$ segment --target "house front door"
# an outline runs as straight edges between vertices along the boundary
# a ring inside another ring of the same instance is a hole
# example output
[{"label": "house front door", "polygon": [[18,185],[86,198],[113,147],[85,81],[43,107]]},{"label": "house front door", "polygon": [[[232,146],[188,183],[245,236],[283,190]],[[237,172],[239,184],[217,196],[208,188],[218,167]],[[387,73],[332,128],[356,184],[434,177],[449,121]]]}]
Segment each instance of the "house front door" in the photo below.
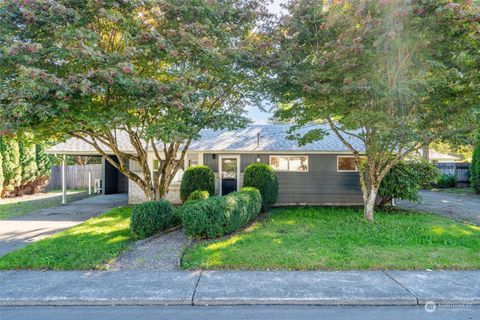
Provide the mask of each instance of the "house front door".
[{"label": "house front door", "polygon": [[221,156],[219,160],[220,164],[220,179],[221,195],[225,195],[233,192],[238,191],[239,183],[240,169],[239,171],[240,160],[239,156]]}]

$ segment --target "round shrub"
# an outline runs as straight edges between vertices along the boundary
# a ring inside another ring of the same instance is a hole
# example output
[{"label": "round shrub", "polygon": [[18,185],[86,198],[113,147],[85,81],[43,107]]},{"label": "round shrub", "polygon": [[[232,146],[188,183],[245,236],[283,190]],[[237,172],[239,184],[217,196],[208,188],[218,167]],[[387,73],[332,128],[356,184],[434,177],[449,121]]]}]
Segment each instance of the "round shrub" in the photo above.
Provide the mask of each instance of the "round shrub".
[{"label": "round shrub", "polygon": [[195,190],[189,195],[187,201],[191,201],[204,200],[209,198],[210,196],[210,195],[208,191],[199,190]]},{"label": "round shrub", "polygon": [[421,188],[427,187],[433,183],[435,183],[440,173],[438,169],[433,165],[425,161],[402,161],[393,167],[383,179],[380,185],[379,194],[382,198],[380,205],[388,204],[393,198],[417,202],[422,199],[418,193]]},{"label": "round shrub", "polygon": [[245,170],[243,181],[243,187],[253,187],[259,190],[262,198],[262,207],[263,211],[267,211],[276,201],[278,196],[278,179],[273,169],[269,165],[262,163],[253,163],[248,166]]},{"label": "round shrub", "polygon": [[200,165],[190,167],[185,171],[181,182],[180,191],[180,197],[183,203],[187,200],[191,193],[197,190],[202,190],[206,191],[210,194],[215,194],[215,177],[213,171],[207,166]]},{"label": "round shrub", "polygon": [[437,187],[440,188],[454,188],[456,185],[456,176],[452,174],[442,174],[438,180],[437,183]]},{"label": "round shrub", "polygon": [[157,201],[146,202],[135,206],[132,211],[130,226],[132,233],[141,238],[145,238],[153,235],[158,232],[174,226],[179,223],[179,218],[177,213],[172,204],[165,200]]}]

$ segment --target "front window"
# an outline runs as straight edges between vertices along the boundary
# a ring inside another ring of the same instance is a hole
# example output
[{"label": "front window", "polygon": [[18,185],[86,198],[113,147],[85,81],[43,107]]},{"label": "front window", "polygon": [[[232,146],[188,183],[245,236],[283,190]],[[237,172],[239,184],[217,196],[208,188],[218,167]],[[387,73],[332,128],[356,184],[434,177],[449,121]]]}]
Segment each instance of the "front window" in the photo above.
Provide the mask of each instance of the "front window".
[{"label": "front window", "polygon": [[355,159],[354,157],[346,156],[341,156],[337,157],[337,171],[340,172],[356,172],[357,170],[355,163]]},{"label": "front window", "polygon": [[308,156],[286,156],[276,155],[274,156],[270,156],[270,165],[274,170],[278,171],[301,172],[308,172]]}]

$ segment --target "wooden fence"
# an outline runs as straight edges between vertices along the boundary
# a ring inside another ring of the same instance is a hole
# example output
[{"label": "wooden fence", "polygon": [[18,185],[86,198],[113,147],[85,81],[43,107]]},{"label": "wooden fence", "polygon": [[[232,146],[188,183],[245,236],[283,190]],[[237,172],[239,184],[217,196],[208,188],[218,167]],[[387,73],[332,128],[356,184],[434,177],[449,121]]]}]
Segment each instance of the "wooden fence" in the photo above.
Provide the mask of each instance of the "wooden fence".
[{"label": "wooden fence", "polygon": [[467,187],[469,184],[469,170],[470,164],[468,163],[437,163],[436,166],[442,173],[447,174],[455,175],[456,177],[457,182],[457,186],[462,187]]},{"label": "wooden fence", "polygon": [[[88,188],[88,173],[91,172],[92,176],[92,188],[95,179],[102,179],[102,164],[91,164],[89,165],[68,165],[66,168],[66,172],[67,188],[72,189]],[[61,166],[53,166],[50,177],[49,182],[46,188],[47,190],[62,189],[62,181]]]}]

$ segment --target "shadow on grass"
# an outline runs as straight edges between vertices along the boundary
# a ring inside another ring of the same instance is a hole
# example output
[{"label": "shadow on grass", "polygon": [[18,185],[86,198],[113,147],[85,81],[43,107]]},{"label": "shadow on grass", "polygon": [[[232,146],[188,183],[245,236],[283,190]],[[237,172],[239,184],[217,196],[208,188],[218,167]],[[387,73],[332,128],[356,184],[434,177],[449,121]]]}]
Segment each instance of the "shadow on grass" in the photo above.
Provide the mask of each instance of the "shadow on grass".
[{"label": "shadow on grass", "polygon": [[105,263],[117,256],[133,241],[134,237],[129,228],[131,208],[116,208],[101,216],[90,219],[84,223],[50,237],[31,244],[17,251],[8,254],[0,258],[0,269],[39,269],[70,270],[101,269]]}]

